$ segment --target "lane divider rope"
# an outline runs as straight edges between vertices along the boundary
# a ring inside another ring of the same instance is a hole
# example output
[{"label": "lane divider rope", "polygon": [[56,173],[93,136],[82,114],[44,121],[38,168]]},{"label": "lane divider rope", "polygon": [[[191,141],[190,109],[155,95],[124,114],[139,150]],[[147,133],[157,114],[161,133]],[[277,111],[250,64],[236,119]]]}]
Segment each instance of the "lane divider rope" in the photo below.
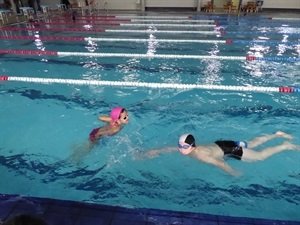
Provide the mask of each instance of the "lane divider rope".
[{"label": "lane divider rope", "polygon": [[44,22],[37,21],[33,22],[29,22],[28,24],[33,26],[42,25],[60,26],[65,25],[80,26],[84,26],[88,25],[93,26],[121,26],[121,23],[115,23],[107,22],[99,23],[99,21],[89,21],[78,23],[80,22],[75,22],[66,21],[60,22],[56,21],[52,22]]},{"label": "lane divider rope", "polygon": [[[109,18],[113,19],[116,18],[116,19],[131,18],[129,19],[135,18],[154,19],[189,19],[189,17],[187,16],[141,16],[135,15],[137,16],[131,15],[120,15],[116,16],[110,16],[112,17],[108,16],[109,17],[103,16],[98,16],[96,17],[103,18]],[[92,17],[94,16],[84,16],[88,18]]]},{"label": "lane divider rope", "polygon": [[[129,19],[104,19],[92,18],[78,17],[79,16],[75,17],[76,21],[78,20],[79,21],[83,20],[84,21],[94,22],[109,23],[115,23],[126,22],[130,22],[133,20]],[[70,14],[70,17],[57,17],[51,18],[52,23],[53,22],[64,21],[71,21],[72,16]],[[45,19],[41,20],[44,21],[44,20]],[[73,20],[72,23],[74,23]]]},{"label": "lane divider rope", "polygon": [[[97,17],[95,18],[112,19],[119,19],[128,18],[133,19],[131,18],[156,19],[175,19],[173,20],[180,19],[202,19],[223,18],[227,20],[234,19],[249,21],[250,20],[292,20],[296,21],[300,20],[300,18],[298,17],[287,18],[281,17],[283,18],[277,17],[263,17],[259,16],[255,17],[240,17],[232,15],[203,15],[183,16],[152,16],[146,15],[148,16],[143,16],[135,15],[137,16],[131,15],[127,15],[107,16],[94,16],[87,15],[82,17],[90,18]],[[71,14],[69,14],[64,15],[67,16]]]},{"label": "lane divider rope", "polygon": [[167,59],[209,59],[232,60],[237,60],[260,61],[276,61],[283,62],[281,61],[290,62],[300,62],[300,57],[266,57],[244,56],[227,56],[205,55],[183,55],[161,54],[143,54],[121,53],[103,53],[81,52],[62,52],[52,51],[30,50],[17,50],[1,49],[0,53],[4,54],[27,55],[41,55],[64,56],[69,56],[102,57],[112,57],[135,58],[145,58],[150,59],[154,58]]},{"label": "lane divider rope", "polygon": [[13,31],[28,31],[26,30],[33,31],[58,31],[79,32],[100,32],[121,33],[169,33],[173,34],[178,33],[183,34],[181,33],[198,34],[214,35],[239,34],[276,34],[280,35],[284,34],[295,35],[299,35],[300,31],[288,32],[279,32],[273,31],[275,32],[253,31],[227,31],[223,30],[217,31],[210,31],[178,30],[127,30],[115,29],[117,30],[109,29],[92,29],[88,28],[84,29],[76,28],[52,28],[30,27],[1,27],[0,30]]},{"label": "lane divider rope", "polygon": [[178,30],[117,30],[105,29],[105,32],[118,33],[122,32],[127,33],[170,33],[172,34],[177,33],[181,34],[183,33],[196,34],[213,34],[211,35],[221,34],[221,32],[217,31],[200,31]]},{"label": "lane divider rope", "polygon": [[71,28],[50,28],[32,27],[1,27],[0,30],[11,31],[58,31],[75,32],[105,32],[105,30],[103,29],[89,29]]},{"label": "lane divider rope", "polygon": [[[286,18],[282,17],[263,17],[259,16],[255,17],[241,17],[229,15],[223,15],[225,16],[219,15],[203,15],[183,16],[135,16],[131,15],[105,16],[95,16],[85,15],[87,16],[82,16],[80,17],[87,18],[93,18],[109,20],[123,19],[126,18],[130,20],[131,19],[167,19],[178,20],[183,19],[204,20],[219,20],[220,18],[225,21],[235,21],[233,20],[240,21],[256,21],[265,22],[274,20],[278,20],[293,21],[299,21],[300,19],[299,17]],[[72,14],[64,14],[66,15],[62,15],[62,17],[67,17],[71,15]]]},{"label": "lane divider rope", "polygon": [[175,19],[171,20],[167,20],[155,19],[157,20],[149,19],[131,19],[131,22],[153,22],[151,23],[156,22],[170,22],[175,23],[173,22],[180,23],[187,22],[192,23],[190,22],[201,23],[213,23],[216,21],[214,20],[206,20],[208,19],[202,20],[192,20],[188,19],[184,20],[179,19],[173,20]]},{"label": "lane divider rope", "polygon": [[211,34],[216,35],[214,34],[219,34],[222,32],[216,31],[195,31],[181,30],[183,31],[177,30],[122,30],[102,29],[92,29],[86,28],[88,29],[72,28],[51,28],[31,27],[24,28],[18,27],[1,27],[0,30],[13,31],[25,31],[29,30],[30,31],[59,31],[78,32],[101,32],[120,33],[170,33],[172,34],[177,33],[181,33],[200,34]]},{"label": "lane divider rope", "polygon": [[[96,41],[107,42],[145,42],[154,41],[152,40],[147,39],[131,38],[103,38],[81,37],[58,36],[42,36],[38,35],[30,36],[18,36],[12,35],[14,36],[0,36],[0,39],[5,39],[28,40],[39,40],[44,41],[42,40],[51,41],[60,41],[58,40],[65,41],[93,41],[98,42]],[[155,39],[155,42],[179,43],[204,43],[237,44],[247,44],[270,45],[300,45],[300,41],[272,41],[260,40],[256,41],[242,40],[233,40],[229,39],[225,40],[211,40],[201,39],[197,40],[191,39]]]},{"label": "lane divider rope", "polygon": [[[267,26],[275,25],[273,26],[278,26],[283,23],[288,24],[292,24],[295,26],[299,25],[299,22],[296,20],[291,20],[293,19],[282,21],[284,20],[272,20],[267,18],[263,19],[249,19],[247,20],[239,18],[233,19],[235,18],[228,18],[222,19],[218,18],[206,19],[187,19],[183,20],[179,19],[175,19],[171,20],[167,19],[105,19],[80,17],[76,17],[76,21],[84,21],[90,23],[97,23],[101,22],[101,24],[105,23],[128,22],[146,22],[153,23],[157,22],[182,23],[202,23],[217,24],[215,23],[221,24],[244,23],[256,25],[257,25],[258,22],[260,25],[266,23],[269,25]],[[66,17],[62,18],[52,18],[51,21],[55,22],[62,21],[69,22],[71,17],[71,15],[70,14],[70,18]],[[240,24],[235,25],[240,27]]]},{"label": "lane divider rope", "polygon": [[[138,26],[142,27],[143,26],[150,26],[165,27],[163,26],[172,27],[210,27],[229,28],[233,27],[233,28],[237,27],[242,28],[251,28],[255,25],[247,23],[247,25],[237,24],[230,24],[228,23],[224,24],[216,22],[215,23],[211,22],[210,22],[206,24],[197,24],[193,23],[191,24],[189,23],[179,24],[173,21],[169,21],[173,24],[167,23],[156,24],[152,22],[146,23],[145,22],[136,24],[130,23],[121,23],[103,22],[99,23],[99,21],[91,20],[83,20],[83,22],[70,22],[70,20],[64,21],[58,20],[56,21],[47,22],[41,21],[29,22],[29,24],[36,25],[60,25],[58,26],[66,25],[79,26],[77,25],[84,26],[88,25],[93,26],[123,26],[127,27],[134,26],[132,27]],[[264,27],[264,29],[299,29],[299,27],[282,26],[281,24],[269,24],[268,27]],[[192,22],[190,21],[185,21],[188,22]]]},{"label": "lane divider rope", "polygon": [[300,21],[300,18],[299,17],[295,18],[284,18],[276,17],[272,17],[268,19],[277,20],[285,20],[296,21]]},{"label": "lane divider rope", "polygon": [[300,92],[300,88],[288,87],[270,87],[248,86],[240,86],[218,85],[185,84],[173,83],[155,83],[137,82],[115,81],[86,80],[71,79],[51,78],[22,77],[4,76],[0,76],[0,81],[9,81],[28,82],[32,83],[53,84],[55,83],[58,84],[85,85],[92,86],[92,85],[97,86],[112,86],[135,87],[141,87],[161,89],[163,88],[168,89],[194,89],[213,90],[236,91],[259,92],[283,92],[285,93]]},{"label": "lane divider rope", "polygon": [[[242,17],[230,15],[224,15],[226,16],[218,15],[192,15],[194,16],[189,16],[190,19],[218,19],[222,18],[224,20],[231,20],[248,21],[259,21],[276,20],[281,20],[296,21],[300,20],[300,18],[298,17],[291,17],[287,18],[281,17],[263,17],[259,16],[251,17]],[[122,18],[127,18],[123,16],[122,16]]]},{"label": "lane divider rope", "polygon": [[300,34],[300,30],[293,30],[288,32],[284,31],[230,31],[222,30],[219,32],[223,35],[230,34],[236,34],[234,35],[243,34],[269,34],[276,35],[274,34],[281,35],[287,34],[292,35],[298,35]]},{"label": "lane divider rope", "polygon": [[[299,21],[300,19],[299,17],[283,18],[285,17],[263,17],[259,16],[255,17],[243,17],[228,15],[203,15],[183,16],[135,16],[131,15],[105,16],[85,15],[83,15],[79,17],[88,18],[94,18],[106,20],[114,20],[119,19],[130,18],[127,20],[134,19],[141,19],[139,18],[146,19],[170,19],[174,20],[183,19],[204,20],[218,19],[222,18],[227,21],[233,20],[244,21],[259,21],[276,20],[295,21]],[[72,15],[71,14],[65,14],[61,16],[63,17],[67,17]]]},{"label": "lane divider rope", "polygon": [[74,23],[70,22],[62,23],[41,22],[35,22],[30,24],[35,25],[67,25],[69,24],[74,26],[79,25],[84,25],[103,26],[116,26],[135,27],[143,27],[147,26],[164,27],[216,27],[216,25],[214,24],[166,24],[155,24],[152,23],[150,24],[125,23],[96,23],[92,24],[80,23]]},{"label": "lane divider rope", "polygon": [[150,26],[161,27],[216,27],[216,25],[214,24],[153,24],[155,23],[147,24],[137,24],[129,23],[125,24],[121,23],[120,26],[124,26],[131,27],[131,26],[136,27]]},{"label": "lane divider rope", "polygon": [[[77,19],[79,20],[92,21],[90,22],[97,21],[110,23],[108,22],[152,22],[150,23],[157,22],[161,22],[184,23],[213,23],[216,21],[212,19],[210,20],[198,20],[184,19],[186,20],[178,19],[169,20],[167,19],[128,19],[124,20],[114,19],[110,20],[102,19],[94,18],[96,19],[91,18],[87,18],[82,16],[78,17],[76,17],[76,21]],[[61,21],[59,20],[69,21],[69,18],[67,17],[65,18],[53,18],[50,20],[55,21]]]},{"label": "lane divider rope", "polygon": [[77,37],[57,36],[42,36],[37,35],[33,36],[0,36],[0,39],[12,39],[23,40],[21,39],[28,40],[44,40],[51,41],[51,40],[55,41],[59,40],[74,41],[93,41],[98,42],[96,41],[117,42],[147,42],[152,41],[159,42],[180,43],[225,43],[229,44],[233,42],[232,40],[207,40],[201,39],[203,40],[182,39],[159,39],[151,40],[147,39],[121,38],[102,38],[82,37]]}]

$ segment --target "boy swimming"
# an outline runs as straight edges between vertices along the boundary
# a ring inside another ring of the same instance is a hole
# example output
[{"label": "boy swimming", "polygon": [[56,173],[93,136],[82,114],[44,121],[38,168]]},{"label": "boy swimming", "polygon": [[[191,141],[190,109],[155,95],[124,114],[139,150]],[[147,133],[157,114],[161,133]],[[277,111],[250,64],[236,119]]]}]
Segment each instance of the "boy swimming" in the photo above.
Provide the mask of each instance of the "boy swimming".
[{"label": "boy swimming", "polygon": [[261,161],[266,159],[275,154],[288,150],[296,150],[300,151],[300,146],[295,145],[285,140],[282,144],[271,147],[268,147],[258,152],[252,149],[261,145],[266,142],[275,138],[283,138],[291,140],[295,138],[288,134],[281,131],[277,131],[276,133],[257,137],[252,140],[248,142],[233,141],[229,140],[218,140],[213,143],[209,145],[196,145],[195,137],[191,134],[183,134],[179,139],[177,148],[175,147],[167,147],[160,149],[156,149],[149,152],[147,154],[148,157],[154,157],[159,154],[165,152],[169,152],[173,151],[177,149],[182,155],[186,155],[191,156],[196,159],[202,162],[206,163],[211,164],[220,168],[228,173],[232,175],[239,175],[239,171],[233,170],[228,164],[224,162],[224,157],[229,157],[248,162]]}]

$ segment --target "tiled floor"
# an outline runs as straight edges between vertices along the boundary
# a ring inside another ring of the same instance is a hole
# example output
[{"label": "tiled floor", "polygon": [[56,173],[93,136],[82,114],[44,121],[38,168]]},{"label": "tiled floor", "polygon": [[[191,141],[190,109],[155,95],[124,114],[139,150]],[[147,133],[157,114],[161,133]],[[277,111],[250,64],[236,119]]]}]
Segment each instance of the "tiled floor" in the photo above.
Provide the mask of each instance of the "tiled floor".
[{"label": "tiled floor", "polygon": [[212,215],[197,213],[187,213],[162,210],[148,209],[134,209],[101,205],[51,199],[27,197],[14,195],[0,195],[0,221],[4,221],[15,216],[23,214],[35,215],[45,220],[50,225],[169,225],[173,224],[180,225],[272,225],[300,225],[300,222],[256,219],[250,218],[242,218]]}]

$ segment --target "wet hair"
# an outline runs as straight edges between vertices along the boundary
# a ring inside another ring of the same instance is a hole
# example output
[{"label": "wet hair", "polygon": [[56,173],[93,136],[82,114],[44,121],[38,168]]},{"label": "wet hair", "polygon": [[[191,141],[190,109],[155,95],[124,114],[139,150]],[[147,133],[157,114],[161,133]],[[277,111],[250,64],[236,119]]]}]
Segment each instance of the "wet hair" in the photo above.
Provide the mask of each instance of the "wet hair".
[{"label": "wet hair", "polygon": [[122,118],[121,117],[121,114],[125,111],[127,110],[124,108],[123,107],[119,115],[118,119]]}]

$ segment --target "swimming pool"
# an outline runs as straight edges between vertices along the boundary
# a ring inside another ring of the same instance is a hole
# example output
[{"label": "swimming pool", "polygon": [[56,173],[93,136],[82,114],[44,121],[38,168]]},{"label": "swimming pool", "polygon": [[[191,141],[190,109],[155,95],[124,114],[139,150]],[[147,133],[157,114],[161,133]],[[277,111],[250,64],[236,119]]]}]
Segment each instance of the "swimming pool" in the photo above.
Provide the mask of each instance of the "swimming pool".
[{"label": "swimming pool", "polygon": [[[152,159],[141,159],[140,155],[154,148],[176,145],[181,133],[194,133],[198,143],[208,144],[218,138],[248,140],[260,135],[282,130],[296,137],[293,143],[300,145],[299,118],[300,114],[299,93],[281,93],[262,91],[216,90],[213,85],[219,85],[266,87],[300,87],[299,60],[299,23],[292,20],[268,20],[261,18],[258,27],[256,18],[244,17],[239,19],[220,15],[217,20],[227,33],[220,33],[220,27],[159,27],[145,21],[129,22],[146,24],[146,27],[108,26],[108,32],[39,31],[40,38],[34,41],[25,39],[16,41],[11,38],[1,42],[1,49],[54,51],[58,52],[115,53],[114,57],[94,55],[82,56],[71,54],[66,56],[40,55],[40,52],[20,54],[3,54],[1,58],[1,74],[10,77],[27,77],[27,81],[13,81],[1,82],[1,141],[1,172],[2,178],[1,193],[16,194],[91,202],[122,206],[155,208],[236,216],[290,220],[300,221],[299,193],[300,189],[299,152],[286,151],[262,162],[250,163],[228,160],[231,166],[241,171],[243,175],[237,178],[226,174],[221,170],[175,153],[162,155]],[[69,159],[86,141],[91,130],[102,125],[96,118],[101,114],[108,114],[111,108],[120,105],[124,106],[130,113],[130,123],[119,133],[80,158],[75,163]],[[181,84],[204,84],[206,89],[175,88],[158,88],[129,86],[130,82]],[[124,81],[124,86],[106,85],[75,85],[55,82],[56,78],[79,80]],[[117,40],[95,41],[53,40],[43,41],[42,37],[51,35],[57,37],[73,37],[114,38]],[[156,14],[143,17],[127,14],[125,18],[163,20],[158,23],[177,24],[176,19],[185,20],[176,15],[158,18]],[[1,35],[26,37],[36,35],[33,30],[2,30]],[[34,28],[80,28],[69,24],[35,24]],[[274,57],[267,60],[251,61],[225,57],[244,57],[248,55],[259,57]],[[179,42],[165,42],[160,39],[175,40],[203,40],[203,43]],[[183,58],[186,55],[206,56],[200,59]],[[202,24],[188,20],[188,15],[183,15],[188,22],[179,24]],[[270,146],[282,142],[275,139],[264,146]],[[229,39],[237,42],[232,44],[218,43]],[[148,40],[141,42],[134,40],[124,42],[125,38]],[[36,78],[47,78],[47,82],[37,82]],[[156,59],[155,55],[175,55]],[[23,23],[14,27],[27,28]],[[208,56],[224,56],[224,58],[213,58]],[[141,54],[134,57],[124,54]],[[126,28],[137,32],[125,32]],[[215,24],[211,21],[203,24]],[[159,33],[155,30],[168,32]]]}]

